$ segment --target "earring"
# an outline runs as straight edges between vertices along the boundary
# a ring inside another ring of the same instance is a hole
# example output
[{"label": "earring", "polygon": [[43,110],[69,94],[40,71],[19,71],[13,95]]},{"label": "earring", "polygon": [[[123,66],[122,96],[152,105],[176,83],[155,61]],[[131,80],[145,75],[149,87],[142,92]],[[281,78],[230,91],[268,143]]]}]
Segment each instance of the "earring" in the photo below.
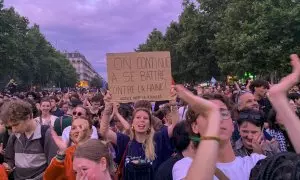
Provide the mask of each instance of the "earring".
[{"label": "earring", "polygon": [[151,130],[151,128],[148,128],[147,133],[148,134],[150,134]]},{"label": "earring", "polygon": [[134,133],[135,130],[134,129],[134,126],[132,126],[131,129]]}]

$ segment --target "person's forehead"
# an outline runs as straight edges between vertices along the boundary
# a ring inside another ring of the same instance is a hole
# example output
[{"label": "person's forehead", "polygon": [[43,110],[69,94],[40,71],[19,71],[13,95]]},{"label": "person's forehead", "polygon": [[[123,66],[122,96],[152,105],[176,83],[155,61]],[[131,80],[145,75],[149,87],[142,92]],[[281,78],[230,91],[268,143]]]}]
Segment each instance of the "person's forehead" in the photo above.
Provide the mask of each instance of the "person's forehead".
[{"label": "person's forehead", "polygon": [[72,126],[88,125],[88,121],[84,119],[80,118],[76,119],[74,119],[72,123]]},{"label": "person's forehead", "polygon": [[146,112],[142,110],[138,111],[137,110],[136,115],[148,115],[147,112]]},{"label": "person's forehead", "polygon": [[78,107],[74,108],[74,110],[82,112],[83,110],[85,113],[85,109],[81,107]]},{"label": "person's forehead", "polygon": [[44,105],[50,105],[50,102],[46,101],[45,101],[40,104]]},{"label": "person's forehead", "polygon": [[247,129],[245,128],[250,129],[254,129],[254,130],[258,128],[260,128],[252,123],[246,121],[244,122],[240,125],[240,129],[241,128]]},{"label": "person's forehead", "polygon": [[92,161],[84,158],[74,157],[74,160],[73,167],[79,167],[83,166],[90,167],[94,165],[96,163]]},{"label": "person's forehead", "polygon": [[255,99],[254,95],[252,93],[248,92],[246,93],[245,93],[240,96],[240,100],[246,100],[251,99]]},{"label": "person's forehead", "polygon": [[217,105],[220,109],[228,109],[228,108],[222,101],[218,100],[209,100],[212,102]]}]

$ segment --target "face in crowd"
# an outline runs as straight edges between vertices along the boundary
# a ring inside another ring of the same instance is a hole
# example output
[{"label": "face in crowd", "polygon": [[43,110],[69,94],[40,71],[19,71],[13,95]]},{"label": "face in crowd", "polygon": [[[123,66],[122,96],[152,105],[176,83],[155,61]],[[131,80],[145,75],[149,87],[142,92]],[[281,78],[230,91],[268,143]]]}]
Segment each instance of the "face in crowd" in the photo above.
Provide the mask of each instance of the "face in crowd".
[{"label": "face in crowd", "polygon": [[261,86],[259,87],[255,87],[255,95],[256,93],[259,97],[264,98],[265,97],[267,92],[268,92],[268,88],[264,87],[265,86]]},{"label": "face in crowd", "polygon": [[[218,106],[220,110],[222,120],[220,126],[220,137],[221,141],[226,142],[230,141],[232,134],[234,130],[233,122],[231,117],[231,113],[228,109],[228,108],[222,101],[218,100],[209,100]],[[196,124],[198,124],[192,128],[194,133],[197,134],[205,134],[205,132],[207,128],[208,123],[204,116],[200,115],[199,115],[196,120]]]},{"label": "face in crowd", "polygon": [[97,140],[91,139],[79,146],[77,148],[74,155],[73,165],[73,169],[76,173],[76,179],[81,180],[102,180],[107,179],[111,177],[110,175],[112,172],[112,161],[110,155],[110,153],[107,146],[104,142]]},{"label": "face in crowd", "polygon": [[76,144],[81,143],[79,142],[84,142],[89,139],[92,133],[91,125],[90,125],[88,120],[80,118],[79,118],[72,120],[72,124],[70,134],[71,141]]},{"label": "face in crowd", "polygon": [[72,120],[80,118],[84,118],[87,119],[88,117],[87,118],[87,113],[86,109],[85,109],[82,107],[79,106],[73,109],[72,117],[74,119]]},{"label": "face in crowd", "polygon": [[238,100],[238,108],[239,110],[248,109],[259,110],[259,105],[253,94],[249,92],[248,92],[241,94]]},{"label": "face in crowd", "polygon": [[30,129],[29,129],[31,125],[30,126],[31,122],[30,120],[33,118],[29,115],[28,114],[27,119],[14,122],[8,121],[8,127],[11,127],[12,132],[15,133],[24,133],[30,131]]},{"label": "face in crowd", "polygon": [[49,101],[42,101],[40,105],[40,109],[43,115],[44,114],[48,114],[50,112],[51,108],[51,102]]},{"label": "face in crowd", "polygon": [[256,139],[260,136],[262,135],[262,127],[246,121],[239,126],[239,130],[243,145],[246,147],[244,148],[251,149],[249,150],[253,149],[252,144],[254,139]]},{"label": "face in crowd", "polygon": [[54,99],[50,99],[51,109],[55,108],[57,104],[56,105],[56,100]]},{"label": "face in crowd", "polygon": [[67,114],[69,107],[70,106],[66,103],[62,105],[62,109],[65,115],[66,114]]},{"label": "face in crowd", "polygon": [[151,124],[150,120],[151,116],[149,112],[145,108],[144,110],[140,109],[135,111],[134,116],[132,123],[133,128],[136,134],[137,133],[143,134],[146,133],[151,128]]}]

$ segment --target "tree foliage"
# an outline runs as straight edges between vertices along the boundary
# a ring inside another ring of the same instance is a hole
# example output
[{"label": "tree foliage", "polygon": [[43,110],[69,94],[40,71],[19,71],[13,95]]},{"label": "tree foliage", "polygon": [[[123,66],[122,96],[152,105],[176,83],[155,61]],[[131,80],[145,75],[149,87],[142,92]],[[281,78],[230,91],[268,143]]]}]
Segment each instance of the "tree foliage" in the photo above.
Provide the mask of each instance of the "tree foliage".
[{"label": "tree foliage", "polygon": [[97,76],[96,76],[93,78],[92,79],[90,82],[90,87],[96,88],[100,89],[98,88],[102,88],[103,80],[103,79]]},{"label": "tree foliage", "polygon": [[195,1],[183,0],[183,10],[177,22],[171,22],[165,34],[155,29],[149,34],[145,43],[140,44],[136,50],[144,51],[168,50],[171,52],[172,64],[172,72],[173,76],[177,82],[196,82],[209,80],[212,76],[219,79],[228,75],[241,75],[247,72],[261,76],[268,76],[276,72],[280,74],[287,72],[288,64],[288,54],[300,51],[300,2],[293,0],[256,0],[252,1],[242,0],[199,0]]},{"label": "tree foliage", "polygon": [[2,85],[7,83],[11,79],[15,79],[17,83],[26,86],[36,85],[45,87],[45,86],[70,87],[75,86],[77,79],[77,75],[75,70],[67,59],[50,44],[41,33],[38,25],[29,26],[29,20],[26,18],[19,15],[13,8],[3,9],[3,1],[0,1],[0,68],[1,66],[0,75],[0,81]]},{"label": "tree foliage", "polygon": [[300,48],[300,5],[299,1],[285,0],[263,0],[265,1],[255,0],[250,2],[245,0],[231,0],[224,12],[224,15],[222,19],[222,29],[216,34],[215,46],[218,51],[219,61],[220,66],[225,73],[233,72],[240,74],[246,71],[262,76],[276,72],[283,73],[287,73],[289,54],[299,52]]}]

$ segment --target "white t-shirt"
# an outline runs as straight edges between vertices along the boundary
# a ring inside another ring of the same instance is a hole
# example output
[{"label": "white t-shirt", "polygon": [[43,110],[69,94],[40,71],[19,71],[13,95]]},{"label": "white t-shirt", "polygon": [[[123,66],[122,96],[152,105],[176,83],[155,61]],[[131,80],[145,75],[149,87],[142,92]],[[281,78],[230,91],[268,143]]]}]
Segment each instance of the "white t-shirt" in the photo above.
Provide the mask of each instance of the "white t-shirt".
[{"label": "white t-shirt", "polygon": [[[253,153],[251,156],[241,157],[236,157],[236,158],[233,162],[227,163],[217,163],[216,166],[218,168],[231,180],[249,180],[250,174],[252,169],[256,164],[258,161],[265,158],[265,157],[266,156]],[[181,180],[185,178],[192,163],[193,159],[189,157],[186,157],[175,163],[172,170],[173,180]],[[214,176],[214,180],[218,180],[219,179]]]},{"label": "white t-shirt", "polygon": [[[71,126],[66,127],[63,131],[62,135],[62,139],[64,142],[68,142],[70,137],[69,137],[71,129]],[[92,130],[93,130],[91,137],[91,139],[98,139],[98,135],[96,127],[92,126]]]},{"label": "white t-shirt", "polygon": [[45,119],[41,117],[40,116],[35,118],[35,120],[36,120],[42,124],[43,125],[48,125],[52,127],[54,127],[54,123],[57,118],[56,116],[52,115],[50,115],[50,119]]}]

